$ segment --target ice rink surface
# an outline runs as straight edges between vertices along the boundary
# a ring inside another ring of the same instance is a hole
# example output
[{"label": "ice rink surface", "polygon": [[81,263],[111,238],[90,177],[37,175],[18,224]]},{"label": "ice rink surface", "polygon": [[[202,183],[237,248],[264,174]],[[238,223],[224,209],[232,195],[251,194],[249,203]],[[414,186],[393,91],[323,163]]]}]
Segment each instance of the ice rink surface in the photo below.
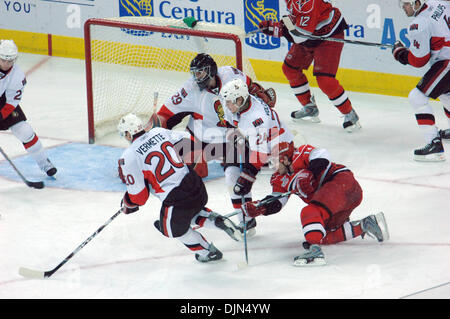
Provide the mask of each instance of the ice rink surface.
[{"label": "ice rink surface", "polygon": [[[79,171],[79,179],[89,179],[87,167],[100,168],[107,164],[85,156],[79,160],[69,151],[53,159],[54,165],[60,169],[54,181],[43,175],[36,166],[28,166],[24,174],[45,182],[47,186],[41,190],[31,189],[17,180],[0,175],[0,299],[48,298],[79,299],[119,298],[156,299],[301,299],[306,298],[363,299],[432,298],[446,299],[450,298],[450,143],[446,140],[447,162],[421,163],[412,160],[412,150],[425,145],[407,99],[394,97],[347,92],[360,118],[362,131],[349,134],[342,129],[343,118],[322,93],[313,87],[320,110],[321,124],[291,122],[289,114],[298,107],[288,85],[263,83],[276,89],[278,96],[276,110],[285,123],[304,137],[308,143],[328,149],[334,161],[346,165],[354,172],[364,191],[363,203],[351,214],[352,221],[381,211],[385,213],[391,236],[390,240],[381,244],[370,238],[360,238],[323,248],[327,266],[302,268],[292,266],[293,258],[301,252],[302,235],[299,214],[304,204],[300,199],[292,197],[285,208],[276,215],[258,218],[257,235],[248,241],[249,267],[240,270],[236,265],[244,260],[243,244],[232,240],[222,232],[213,230],[200,231],[224,253],[224,260],[213,264],[198,264],[191,252],[177,240],[164,237],[152,225],[158,217],[161,202],[153,196],[139,212],[128,216],[120,215],[54,275],[46,280],[24,279],[17,272],[23,266],[39,270],[51,270],[118,210],[124,192],[99,189],[90,190],[67,188],[62,182],[72,166]],[[28,81],[21,104],[30,123],[49,152],[70,143],[88,144],[84,61],[34,55],[21,54],[18,63],[27,74]],[[223,178],[206,181],[209,198],[208,207],[223,214],[231,212],[232,208]],[[20,143],[9,131],[0,133],[0,145],[15,163],[26,155]],[[269,173],[260,173],[253,187],[253,199],[261,199],[270,192]],[[445,129],[448,125],[440,103],[432,101],[438,126]],[[125,147],[126,143],[114,135],[99,141],[97,145]],[[1,156],[0,164],[8,165]],[[110,158],[111,163],[116,163],[117,158]]]}]

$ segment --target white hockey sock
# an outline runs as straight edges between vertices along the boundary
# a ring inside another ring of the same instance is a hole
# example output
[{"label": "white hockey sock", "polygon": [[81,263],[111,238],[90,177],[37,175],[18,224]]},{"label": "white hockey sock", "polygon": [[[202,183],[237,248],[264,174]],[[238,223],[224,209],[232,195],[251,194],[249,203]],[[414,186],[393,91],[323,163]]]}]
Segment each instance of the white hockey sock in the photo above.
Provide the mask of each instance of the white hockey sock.
[{"label": "white hockey sock", "polygon": [[187,232],[183,235],[176,238],[180,241],[188,248],[192,251],[202,256],[206,256],[209,252],[208,247],[209,249],[209,244],[206,240],[200,233],[196,231],[191,228],[189,228]]},{"label": "white hockey sock", "polygon": [[419,125],[420,128],[427,144],[431,142],[437,135],[438,137],[438,128],[435,126],[437,125]]},{"label": "white hockey sock", "polygon": [[47,159],[47,155],[38,137],[34,132],[31,126],[27,122],[23,121],[10,127],[11,132],[23,143],[26,150],[35,160],[40,167],[41,167],[45,164]]}]

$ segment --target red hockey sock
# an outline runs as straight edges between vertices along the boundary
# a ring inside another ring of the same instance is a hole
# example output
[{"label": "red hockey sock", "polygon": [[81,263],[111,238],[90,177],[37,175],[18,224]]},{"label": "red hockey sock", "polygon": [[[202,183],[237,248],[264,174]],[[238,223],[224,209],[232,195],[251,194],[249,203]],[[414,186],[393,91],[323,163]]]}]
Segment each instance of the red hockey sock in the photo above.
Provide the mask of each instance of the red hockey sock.
[{"label": "red hockey sock", "polygon": [[342,114],[348,114],[352,109],[352,105],[344,89],[340,84],[338,80],[333,77],[325,76],[317,76],[317,81],[320,89],[327,95],[329,99]]},{"label": "red hockey sock", "polygon": [[342,226],[335,230],[327,233],[327,234],[322,240],[321,244],[333,244],[348,240],[357,237],[361,235],[362,233],[361,225],[359,224],[357,225],[353,225],[349,222],[345,222]]}]

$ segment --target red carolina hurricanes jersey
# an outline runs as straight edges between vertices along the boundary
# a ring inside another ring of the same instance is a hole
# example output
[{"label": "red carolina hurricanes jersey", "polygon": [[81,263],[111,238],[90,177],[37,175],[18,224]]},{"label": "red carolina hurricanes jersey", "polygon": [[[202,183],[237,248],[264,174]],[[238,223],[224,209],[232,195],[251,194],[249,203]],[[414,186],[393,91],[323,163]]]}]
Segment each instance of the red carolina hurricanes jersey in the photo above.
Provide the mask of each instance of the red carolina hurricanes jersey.
[{"label": "red carolina hurricanes jersey", "polygon": [[329,36],[334,33],[343,21],[342,15],[339,9],[332,6],[330,0],[287,0],[287,8],[296,27],[301,33],[319,36]]},{"label": "red carolina hurricanes jersey", "polygon": [[[305,144],[296,149],[293,156],[292,165],[293,172],[289,174],[284,174],[282,175],[276,172],[272,175],[271,180],[272,189],[273,193],[283,193],[294,190],[295,185],[294,181],[301,169],[309,169],[314,175],[316,184],[318,188],[331,179],[334,174],[344,170],[349,170],[343,165],[334,163],[330,161],[330,157],[328,151],[324,149],[315,147],[309,144]],[[297,193],[305,202],[309,202],[310,198],[303,198],[301,194]]]}]

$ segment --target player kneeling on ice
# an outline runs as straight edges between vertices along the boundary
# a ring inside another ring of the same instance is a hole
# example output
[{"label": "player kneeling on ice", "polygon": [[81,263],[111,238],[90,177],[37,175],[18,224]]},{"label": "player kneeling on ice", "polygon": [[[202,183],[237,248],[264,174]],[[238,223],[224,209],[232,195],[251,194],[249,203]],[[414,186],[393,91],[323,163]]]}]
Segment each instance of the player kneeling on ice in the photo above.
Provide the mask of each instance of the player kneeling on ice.
[{"label": "player kneeling on ice", "polygon": [[[229,138],[235,146],[231,149],[233,154],[227,154],[224,167],[226,183],[230,190],[232,206],[238,210],[244,202],[252,202],[251,189],[258,173],[263,165],[267,163],[273,141],[292,141],[293,136],[285,125],[280,121],[277,113],[262,100],[250,94],[246,83],[239,79],[234,79],[223,86],[220,93],[226,107],[225,112],[225,118],[232,128],[228,133]],[[246,218],[239,213],[239,228],[243,233],[245,228],[249,237],[254,235],[256,231],[256,221],[252,218]]]},{"label": "player kneeling on ice", "polygon": [[272,152],[271,160],[277,171],[271,176],[271,182],[273,193],[262,200],[246,203],[241,209],[248,217],[255,217],[261,215],[269,215],[279,212],[286,203],[291,194],[297,194],[307,205],[301,211],[301,222],[305,239],[303,246],[307,251],[294,258],[294,265],[298,266],[311,265],[325,265],[325,259],[320,245],[333,244],[361,236],[368,235],[382,242],[389,238],[388,228],[383,213],[368,216],[360,220],[350,222],[349,218],[352,212],[362,202],[362,190],[351,171],[343,165],[331,162],[328,151],[306,144],[296,149],[292,143],[286,143],[282,142],[275,146]]},{"label": "player kneeling on ice", "polygon": [[147,133],[144,129],[143,122],[134,114],[129,114],[120,119],[118,126],[119,134],[132,144],[124,152],[119,162],[122,173],[126,181],[127,189],[121,203],[121,209],[123,213],[128,214],[135,212],[146,203],[151,193],[162,201],[159,220],[155,221],[155,227],[167,237],[176,238],[192,251],[195,252],[195,258],[201,262],[207,262],[222,259],[222,254],[212,243],[208,243],[200,233],[192,228],[192,226],[199,227],[217,228],[224,231],[235,240],[243,240],[232,221],[212,211],[205,207],[208,197],[204,183],[200,177],[180,160],[173,146],[185,137],[185,133],[173,131],[158,127],[151,128]]}]

